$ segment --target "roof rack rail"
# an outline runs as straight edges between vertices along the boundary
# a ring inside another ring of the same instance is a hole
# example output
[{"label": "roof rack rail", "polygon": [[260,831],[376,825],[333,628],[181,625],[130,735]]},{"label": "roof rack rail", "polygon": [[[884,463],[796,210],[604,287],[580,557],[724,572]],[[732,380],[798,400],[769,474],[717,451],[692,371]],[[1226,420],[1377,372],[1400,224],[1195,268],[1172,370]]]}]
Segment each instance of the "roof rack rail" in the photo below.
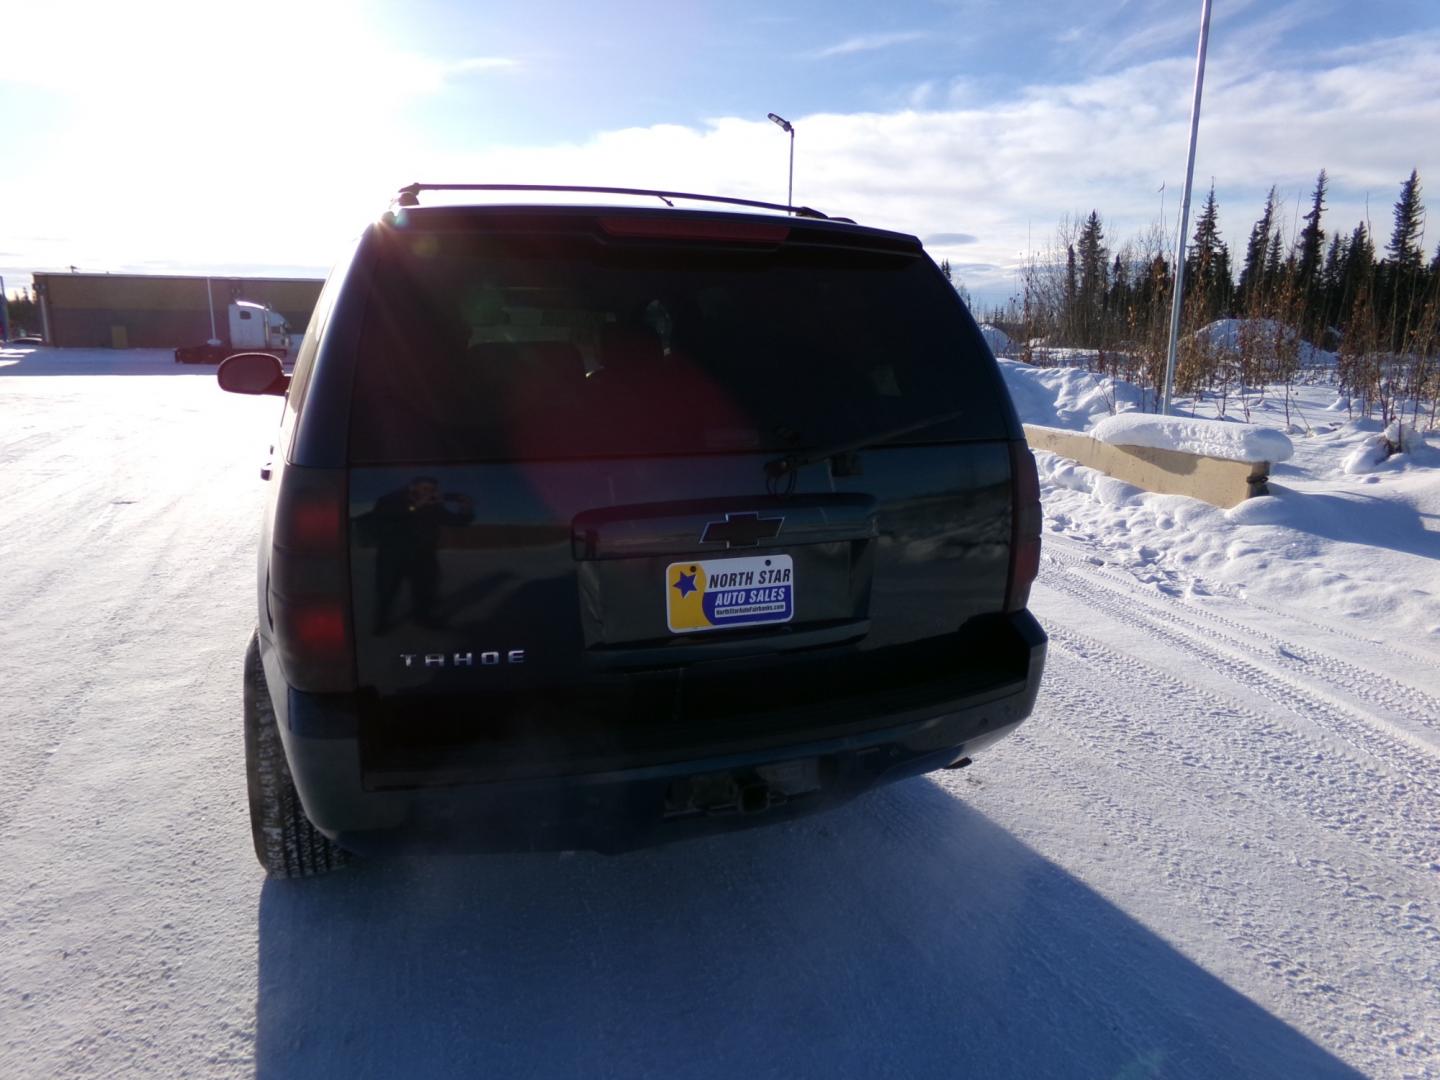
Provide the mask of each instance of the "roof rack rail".
[{"label": "roof rack rail", "polygon": [[415,207],[419,205],[419,193],[423,191],[512,191],[563,192],[629,195],[658,198],[670,205],[669,199],[679,199],[718,203],[783,211],[801,217],[830,220],[829,216],[813,208],[720,196],[662,190],[599,186],[481,183],[423,183],[417,182],[401,187],[392,201],[392,206],[398,208]]}]

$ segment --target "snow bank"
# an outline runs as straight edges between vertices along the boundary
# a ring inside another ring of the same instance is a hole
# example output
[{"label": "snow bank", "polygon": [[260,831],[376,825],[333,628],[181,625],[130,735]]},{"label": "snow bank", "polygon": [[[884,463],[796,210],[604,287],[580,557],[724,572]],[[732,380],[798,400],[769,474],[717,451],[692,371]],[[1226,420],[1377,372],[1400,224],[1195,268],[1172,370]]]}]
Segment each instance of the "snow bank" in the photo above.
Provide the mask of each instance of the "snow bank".
[{"label": "snow bank", "polygon": [[1016,361],[1000,359],[999,365],[1020,419],[1025,423],[1077,431],[1086,430],[1096,419],[1107,416],[1116,411],[1136,408],[1142,392],[1133,384],[1073,367],[1038,367]]},{"label": "snow bank", "polygon": [[[1215,320],[1196,331],[1195,338],[1225,352],[1238,353],[1247,337],[1255,351],[1272,350],[1276,342],[1297,343],[1298,335],[1294,328],[1274,320],[1264,319],[1230,319]],[[1299,361],[1302,366],[1333,366],[1337,357],[1334,353],[1318,348],[1302,340],[1298,340]]]},{"label": "snow bank", "polygon": [[[1290,409],[1305,419],[1307,434],[1292,442],[1276,428],[1285,422],[1278,405],[1266,400],[1252,413],[1275,428],[1124,412],[1114,418],[1101,386],[1114,388],[1123,402],[1123,385],[1070,369],[1001,362],[1018,413],[1028,423],[1086,433],[1109,442],[1197,450],[1243,461],[1268,460],[1274,464],[1269,496],[1249,499],[1226,511],[1184,496],[1139,491],[1056,454],[1036,451],[1048,537],[1084,546],[1090,561],[1130,572],[1165,593],[1242,595],[1276,607],[1282,619],[1336,627],[1341,636],[1403,644],[1433,655],[1440,647],[1440,451],[1433,438],[1364,418],[1346,420],[1325,409],[1335,397],[1334,386],[1316,382],[1290,388]],[[1136,426],[1149,427],[1151,439],[1137,433]]]},{"label": "snow bank", "polygon": [[1011,349],[1012,341],[1004,331],[988,323],[982,323],[979,328],[992,352],[998,355]]},{"label": "snow bank", "polygon": [[1100,504],[1111,509],[1120,509],[1136,504],[1145,493],[1138,487],[1110,476],[1101,471],[1075,462],[1061,455],[1037,449],[1034,454],[1037,464],[1037,472],[1043,481],[1092,496]]},{"label": "snow bank", "polygon": [[1398,455],[1414,454],[1428,449],[1424,436],[1411,427],[1393,420],[1383,433],[1370,435],[1346,455],[1341,466],[1342,473],[1353,475],[1375,472]]},{"label": "snow bank", "polygon": [[1089,433],[1098,440],[1113,445],[1137,446],[1174,451],[1244,462],[1284,462],[1293,455],[1293,445],[1286,435],[1274,429],[1251,424],[1131,412],[1102,419]]},{"label": "snow bank", "polygon": [[1341,468],[1344,473],[1353,475],[1373,472],[1380,468],[1391,456],[1391,445],[1384,434],[1376,434],[1365,438],[1362,443],[1347,454],[1342,463]]}]

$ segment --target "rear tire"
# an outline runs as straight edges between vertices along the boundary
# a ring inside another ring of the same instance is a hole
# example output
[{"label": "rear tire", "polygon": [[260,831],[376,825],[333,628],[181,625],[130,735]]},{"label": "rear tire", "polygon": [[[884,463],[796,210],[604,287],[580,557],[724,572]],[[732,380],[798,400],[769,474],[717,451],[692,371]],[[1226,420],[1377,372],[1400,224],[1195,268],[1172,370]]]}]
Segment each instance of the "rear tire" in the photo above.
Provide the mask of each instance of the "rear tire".
[{"label": "rear tire", "polygon": [[310,877],[345,865],[350,856],[316,829],[306,817],[290,773],[260,657],[258,636],[252,636],[246,653],[244,669],[244,730],[247,782],[253,842],[258,860],[270,876],[284,878]]}]

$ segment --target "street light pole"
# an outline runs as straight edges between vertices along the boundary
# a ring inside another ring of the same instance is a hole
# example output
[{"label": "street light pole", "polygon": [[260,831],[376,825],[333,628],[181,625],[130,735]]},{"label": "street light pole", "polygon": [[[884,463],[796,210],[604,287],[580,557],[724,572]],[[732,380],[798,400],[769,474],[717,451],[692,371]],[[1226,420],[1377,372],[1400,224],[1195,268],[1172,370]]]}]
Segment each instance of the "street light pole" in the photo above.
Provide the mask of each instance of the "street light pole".
[{"label": "street light pole", "polygon": [[1202,21],[1197,56],[1190,128],[1187,169],[1183,194],[1180,227],[1176,248],[1176,269],[1162,408],[1162,414],[1171,414],[1177,351],[1177,343],[1183,298],[1186,237],[1192,188],[1194,165],[1211,7],[1211,0],[1202,0]]},{"label": "street light pole", "polygon": [[790,139],[789,156],[789,175],[787,187],[787,207],[793,207],[793,176],[795,128],[792,124],[775,113],[767,113],[768,118],[788,134]]}]

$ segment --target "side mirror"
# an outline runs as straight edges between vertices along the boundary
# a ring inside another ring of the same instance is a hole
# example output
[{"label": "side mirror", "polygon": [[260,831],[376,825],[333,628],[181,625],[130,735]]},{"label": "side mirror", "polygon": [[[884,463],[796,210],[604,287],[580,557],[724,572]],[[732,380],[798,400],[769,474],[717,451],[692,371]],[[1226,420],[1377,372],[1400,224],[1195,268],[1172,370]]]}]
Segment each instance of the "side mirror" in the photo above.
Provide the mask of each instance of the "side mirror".
[{"label": "side mirror", "polygon": [[221,389],[229,392],[253,395],[273,395],[282,396],[288,391],[290,377],[284,374],[280,361],[270,354],[251,352],[232,355],[222,362],[217,372],[217,380]]}]

